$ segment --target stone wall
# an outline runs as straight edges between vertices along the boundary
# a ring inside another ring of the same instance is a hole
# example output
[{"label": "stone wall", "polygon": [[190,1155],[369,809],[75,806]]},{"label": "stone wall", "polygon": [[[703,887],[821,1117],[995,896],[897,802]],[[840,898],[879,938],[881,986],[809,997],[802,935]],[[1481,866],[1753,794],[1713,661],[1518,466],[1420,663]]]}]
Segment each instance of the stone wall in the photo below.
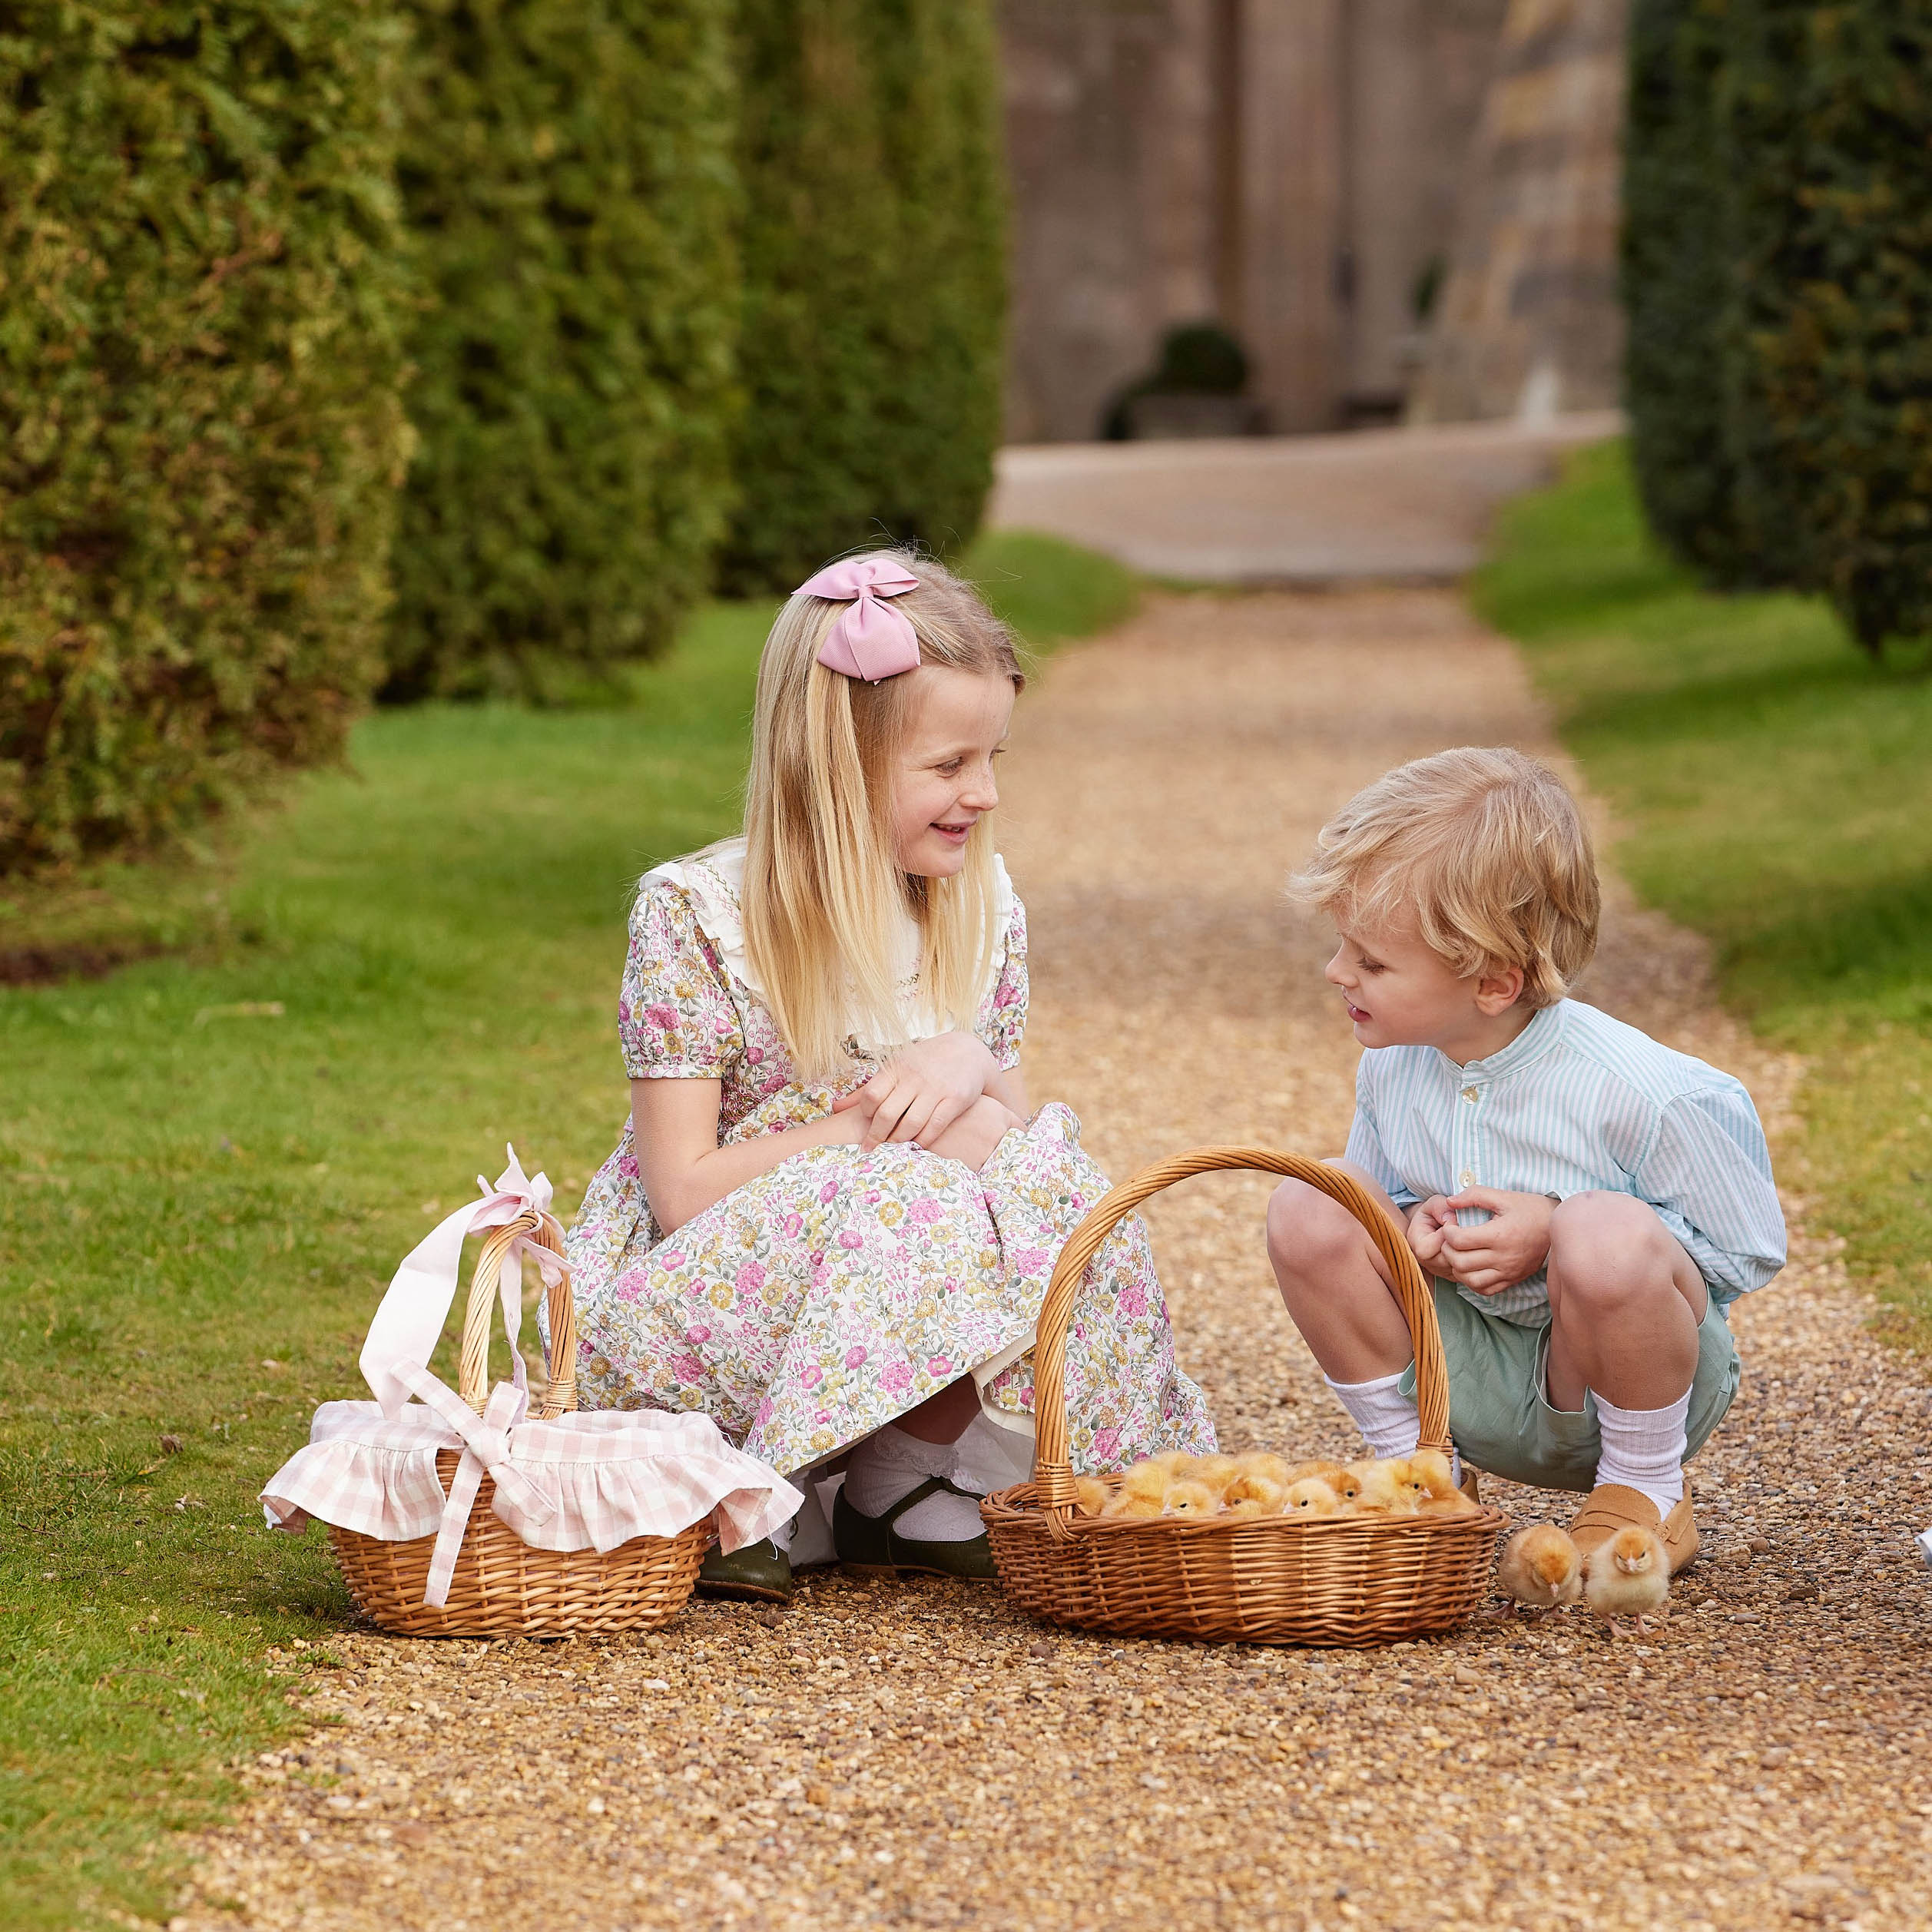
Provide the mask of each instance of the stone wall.
[{"label": "stone wall", "polygon": [[1447,249],[1456,191],[1509,0],[1000,0],[1009,151],[1014,195],[1009,439],[1026,442],[1092,436],[1108,397],[1151,365],[1161,333],[1174,323],[1214,317],[1228,324],[1251,352],[1258,392],[1276,429],[1320,429],[1398,409],[1413,360],[1413,293],[1423,268]]},{"label": "stone wall", "polygon": [[1520,414],[1534,418],[1612,406],[1619,399],[1622,332],[1616,281],[1627,0],[1513,0],[1462,187],[1450,274],[1410,412],[1414,421],[1448,421]]}]

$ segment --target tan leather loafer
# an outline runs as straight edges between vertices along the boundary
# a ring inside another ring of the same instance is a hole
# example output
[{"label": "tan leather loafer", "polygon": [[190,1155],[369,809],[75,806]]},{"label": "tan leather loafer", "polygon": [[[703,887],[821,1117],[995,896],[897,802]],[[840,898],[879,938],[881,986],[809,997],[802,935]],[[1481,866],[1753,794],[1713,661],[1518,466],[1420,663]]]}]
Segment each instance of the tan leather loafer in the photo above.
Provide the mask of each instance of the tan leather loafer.
[{"label": "tan leather loafer", "polygon": [[1687,1567],[1697,1556],[1701,1543],[1694,1519],[1692,1492],[1687,1483],[1684,1496],[1665,1517],[1650,1499],[1634,1489],[1614,1483],[1599,1485],[1593,1491],[1569,1526],[1570,1536],[1585,1557],[1622,1529],[1635,1525],[1654,1530],[1664,1546],[1673,1576]]}]

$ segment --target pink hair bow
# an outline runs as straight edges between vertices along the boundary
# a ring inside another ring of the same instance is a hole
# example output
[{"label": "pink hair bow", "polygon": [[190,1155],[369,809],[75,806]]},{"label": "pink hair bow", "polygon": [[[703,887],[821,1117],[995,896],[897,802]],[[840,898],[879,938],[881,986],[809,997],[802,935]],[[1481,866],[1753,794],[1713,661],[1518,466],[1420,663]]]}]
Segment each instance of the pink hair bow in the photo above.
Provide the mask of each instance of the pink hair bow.
[{"label": "pink hair bow", "polygon": [[794,593],[852,604],[832,625],[817,654],[817,661],[833,671],[872,684],[917,668],[921,660],[917,635],[910,620],[884,601],[919,588],[919,580],[900,564],[875,556],[837,562],[814,575]]}]

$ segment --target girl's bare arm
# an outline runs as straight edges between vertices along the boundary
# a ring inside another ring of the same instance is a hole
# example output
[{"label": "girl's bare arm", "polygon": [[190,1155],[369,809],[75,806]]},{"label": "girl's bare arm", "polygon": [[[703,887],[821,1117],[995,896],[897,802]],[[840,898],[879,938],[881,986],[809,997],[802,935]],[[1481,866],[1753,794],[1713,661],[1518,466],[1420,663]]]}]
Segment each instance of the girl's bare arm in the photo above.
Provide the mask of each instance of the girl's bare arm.
[{"label": "girl's bare arm", "polygon": [[634,1140],[642,1182],[658,1227],[668,1234],[750,1180],[770,1171],[792,1155],[812,1147],[858,1144],[863,1140],[867,1116],[862,1110],[839,1112],[808,1124],[723,1146],[717,1144],[722,1084],[714,1079],[634,1079],[631,1082]]}]

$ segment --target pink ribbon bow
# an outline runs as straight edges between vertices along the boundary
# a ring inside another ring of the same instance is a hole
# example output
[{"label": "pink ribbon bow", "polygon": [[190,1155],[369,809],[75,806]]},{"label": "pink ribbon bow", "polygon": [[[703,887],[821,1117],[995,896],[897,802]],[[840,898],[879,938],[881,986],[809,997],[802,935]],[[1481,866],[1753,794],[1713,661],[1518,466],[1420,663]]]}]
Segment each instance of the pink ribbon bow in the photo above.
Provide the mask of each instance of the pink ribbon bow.
[{"label": "pink ribbon bow", "polygon": [[[526,1213],[549,1209],[552,1186],[543,1173],[527,1178],[512,1148],[506,1150],[509,1165],[494,1188],[479,1176],[482,1201],[466,1204],[447,1217],[405,1258],[394,1277],[369,1331],[359,1364],[384,1413],[393,1421],[411,1391],[406,1370],[426,1367],[455,1297],[461,1250],[465,1237],[506,1224]],[[526,1253],[548,1280],[564,1267],[558,1256],[522,1238],[502,1258],[499,1271],[500,1304],[517,1387],[523,1387],[526,1375],[519,1347],[522,1315],[521,1262]]]},{"label": "pink ribbon bow", "polygon": [[794,593],[852,604],[832,625],[817,654],[817,662],[837,673],[872,683],[916,668],[921,661],[917,633],[909,618],[880,599],[890,599],[919,588],[919,580],[899,563],[876,556],[835,562],[809,579]]}]

